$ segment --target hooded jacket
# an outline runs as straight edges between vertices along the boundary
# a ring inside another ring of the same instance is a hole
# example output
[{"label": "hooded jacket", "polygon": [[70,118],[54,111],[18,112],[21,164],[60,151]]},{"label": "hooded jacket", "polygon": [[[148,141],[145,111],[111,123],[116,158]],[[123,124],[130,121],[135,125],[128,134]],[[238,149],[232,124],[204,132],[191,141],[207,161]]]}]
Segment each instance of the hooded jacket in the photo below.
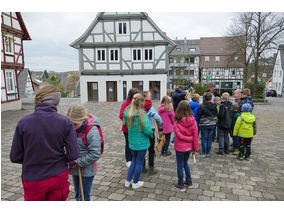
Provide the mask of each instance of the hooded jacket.
[{"label": "hooded jacket", "polygon": [[251,106],[251,111],[249,112],[252,112],[254,107],[253,100],[252,102],[252,97],[250,96],[248,96],[244,98],[241,98],[239,104],[238,108],[238,112],[241,113],[242,111],[242,107],[245,103],[249,103]]},{"label": "hooded jacket", "polygon": [[199,126],[203,126],[216,125],[217,111],[217,105],[215,103],[207,102],[203,102],[205,103],[201,104],[198,112],[197,117],[199,121]]},{"label": "hooded jacket", "polygon": [[226,129],[230,129],[232,124],[233,114],[233,106],[231,102],[229,101],[222,101],[220,105],[220,107],[219,112],[217,118],[218,116],[218,121],[217,125],[222,128]]},{"label": "hooded jacket", "polygon": [[[127,99],[122,105],[120,110],[119,117],[122,121],[123,119],[123,114],[126,108],[131,104],[131,100],[129,99]],[[128,130],[126,124],[124,124],[126,123],[122,124],[122,129],[120,130],[126,133],[128,133]]]},{"label": "hooded jacket", "polygon": [[14,163],[22,164],[22,179],[26,181],[40,181],[57,175],[63,172],[67,169],[67,162],[75,160],[79,157],[80,149],[77,143],[75,130],[72,121],[67,117],[58,113],[55,105],[48,103],[39,103],[36,104],[34,113],[25,116],[19,121],[15,130],[14,136],[10,153],[10,160]]},{"label": "hooded jacket", "polygon": [[177,89],[173,92],[172,97],[174,110],[175,112],[177,108],[180,101],[185,100],[185,97],[187,93],[183,90],[180,88]]},{"label": "hooded jacket", "polygon": [[129,105],[124,112],[124,119],[128,129],[128,133],[129,147],[131,150],[135,150],[138,151],[148,149],[150,145],[149,136],[153,136],[153,131],[148,117],[145,112],[144,117],[142,120],[142,126],[140,130],[138,123],[139,124],[140,123],[138,119],[139,119],[139,112],[137,109],[136,114],[132,119],[132,124],[131,128],[129,128],[129,124],[127,120],[127,116],[129,112],[130,107]]},{"label": "hooded jacket", "polygon": [[[253,125],[255,121],[255,116],[249,112],[243,112],[242,111],[241,116],[238,117],[236,123],[234,127],[233,136],[237,136],[245,138],[252,138],[253,136]],[[242,120],[241,118],[242,116]]]},{"label": "hooded jacket", "polygon": [[[77,160],[79,166],[83,168],[82,176],[87,177],[95,176],[96,173],[93,167],[93,163],[97,161],[99,158],[101,154],[101,138],[99,134],[98,128],[95,126],[93,126],[89,131],[87,135],[86,140],[89,150],[89,152],[87,149],[84,143],[82,138],[77,137],[77,143],[79,144],[80,148],[80,155],[78,159]],[[94,125],[100,126],[100,122],[98,118],[91,114],[89,114],[88,123],[88,125]],[[77,165],[75,168],[71,169],[71,174],[77,176],[78,176],[78,172]],[[86,124],[85,128],[77,128],[81,130],[81,131],[76,133],[81,136],[87,126]]]},{"label": "hooded jacket", "polygon": [[144,107],[145,111],[146,112],[150,122],[152,129],[155,129],[155,125],[154,124],[153,119],[158,122],[159,131],[160,130],[164,129],[163,128],[163,122],[161,118],[152,105],[152,101],[147,99],[145,99]]},{"label": "hooded jacket", "polygon": [[190,101],[189,103],[193,114],[194,114],[195,119],[197,123],[198,126],[199,124],[199,120],[198,122],[197,113],[198,113],[200,104],[199,103],[194,101]]},{"label": "hooded jacket", "polygon": [[166,111],[164,111],[165,107],[164,103],[163,105],[162,103],[159,108],[159,114],[162,120],[163,124],[163,133],[166,134],[173,132],[174,128],[174,111],[173,109]]},{"label": "hooded jacket", "polygon": [[190,115],[192,116],[182,118],[181,122],[179,122],[175,121],[174,123],[175,137],[174,150],[180,152],[184,152],[193,151],[198,152],[198,128],[195,119],[193,115]]}]

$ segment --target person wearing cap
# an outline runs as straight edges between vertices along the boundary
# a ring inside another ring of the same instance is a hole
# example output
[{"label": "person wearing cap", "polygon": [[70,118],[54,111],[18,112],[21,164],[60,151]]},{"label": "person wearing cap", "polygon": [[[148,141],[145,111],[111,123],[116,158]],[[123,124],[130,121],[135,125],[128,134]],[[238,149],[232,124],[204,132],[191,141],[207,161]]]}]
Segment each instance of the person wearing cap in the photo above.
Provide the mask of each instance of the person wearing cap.
[{"label": "person wearing cap", "polygon": [[72,121],[67,117],[58,113],[57,110],[61,95],[58,89],[54,86],[50,85],[46,85],[39,90],[35,97],[35,109],[33,113],[25,116],[17,123],[10,153],[10,160],[14,163],[22,164],[22,175],[21,175],[24,192],[24,199],[27,201],[55,201],[66,200],[69,194],[68,169],[67,162],[78,159],[80,152],[80,148],[77,142],[76,133]]},{"label": "person wearing cap", "polygon": [[248,161],[251,153],[251,143],[254,135],[256,134],[255,123],[256,120],[254,115],[252,113],[251,115],[252,107],[249,103],[245,103],[242,107],[242,111],[240,116],[237,119],[234,127],[233,136],[238,136],[239,138],[239,145],[240,145],[238,157],[236,157],[240,160],[244,159]]}]

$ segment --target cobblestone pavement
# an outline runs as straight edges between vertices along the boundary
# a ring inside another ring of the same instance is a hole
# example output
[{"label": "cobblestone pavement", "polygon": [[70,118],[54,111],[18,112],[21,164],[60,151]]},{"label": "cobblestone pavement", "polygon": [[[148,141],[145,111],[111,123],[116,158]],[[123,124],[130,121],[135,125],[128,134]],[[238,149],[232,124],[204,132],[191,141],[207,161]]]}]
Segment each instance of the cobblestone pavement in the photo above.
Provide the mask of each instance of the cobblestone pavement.
[{"label": "cobblestone pavement", "polygon": [[[189,161],[194,187],[183,192],[175,191],[174,186],[177,180],[175,154],[172,145],[169,150],[174,154],[169,157],[157,156],[155,160],[155,166],[159,173],[153,176],[143,174],[140,179],[144,181],[145,185],[141,189],[135,190],[124,187],[124,183],[127,173],[127,169],[124,158],[124,137],[120,130],[121,126],[121,122],[118,117],[119,110],[122,103],[97,103],[93,104],[89,103],[85,105],[90,112],[95,114],[101,121],[103,130],[105,137],[105,150],[101,158],[98,162],[98,173],[95,177],[92,189],[91,200],[116,200],[155,201],[159,200],[168,201],[191,200],[234,200],[250,201],[267,200],[284,200],[284,104],[283,99],[279,98],[270,99],[271,105],[256,105],[254,112],[257,118],[258,132],[252,144],[252,153],[250,162],[245,161],[239,162],[233,154],[222,156],[218,156],[214,153],[217,151],[217,142],[212,145],[212,158],[204,158],[200,155],[197,155],[197,165],[193,164],[192,157]],[[1,199],[13,201],[18,200],[23,200],[23,191],[20,177],[21,173],[21,165],[11,163],[9,159],[9,154],[14,131],[17,121],[24,115],[32,112],[32,105],[25,105],[26,110],[2,112],[1,143]],[[58,112],[64,113],[69,105],[78,101],[75,99],[62,99]],[[74,190],[71,183],[68,200],[74,200]],[[157,109],[159,103],[153,103]]]}]

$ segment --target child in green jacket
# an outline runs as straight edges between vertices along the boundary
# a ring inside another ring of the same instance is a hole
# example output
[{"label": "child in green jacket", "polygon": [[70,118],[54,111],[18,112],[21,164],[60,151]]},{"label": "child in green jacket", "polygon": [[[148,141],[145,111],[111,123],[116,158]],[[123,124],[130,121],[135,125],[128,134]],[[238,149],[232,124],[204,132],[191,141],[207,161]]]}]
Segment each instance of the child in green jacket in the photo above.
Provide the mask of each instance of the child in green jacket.
[{"label": "child in green jacket", "polygon": [[134,95],[130,107],[126,108],[123,114],[125,123],[126,123],[128,129],[128,133],[129,147],[131,149],[132,161],[130,166],[128,170],[127,180],[125,182],[125,187],[129,187],[132,183],[132,189],[136,189],[143,186],[144,182],[139,180],[142,169],[145,156],[148,149],[150,145],[149,137],[153,135],[153,131],[148,117],[144,111],[144,96],[139,93]]},{"label": "child in green jacket", "polygon": [[245,160],[249,160],[249,159],[251,152],[251,144],[253,137],[254,133],[254,129],[253,126],[255,122],[255,116],[250,113],[251,109],[252,108],[250,104],[247,103],[242,106],[242,112],[240,116],[237,119],[236,123],[234,127],[233,136],[238,136],[239,138],[240,147],[239,150],[238,159],[241,160],[244,158]]}]

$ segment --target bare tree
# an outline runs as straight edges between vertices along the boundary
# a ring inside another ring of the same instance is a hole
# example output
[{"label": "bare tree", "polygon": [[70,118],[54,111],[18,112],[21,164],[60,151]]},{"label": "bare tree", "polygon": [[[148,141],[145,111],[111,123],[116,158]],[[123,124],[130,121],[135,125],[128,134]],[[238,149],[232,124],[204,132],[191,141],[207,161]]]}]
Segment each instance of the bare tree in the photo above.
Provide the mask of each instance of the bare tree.
[{"label": "bare tree", "polygon": [[284,17],[283,13],[259,12],[245,12],[239,14],[235,19],[233,24],[229,27],[228,32],[228,36],[232,37],[230,46],[234,51],[233,55],[238,55],[243,56],[242,60],[244,64],[244,76],[243,80],[245,87],[247,84],[247,76],[249,64],[253,62],[254,64],[254,71],[255,81],[256,83],[258,78],[259,64],[259,60],[264,57],[270,51],[277,48],[277,45],[281,36],[284,31]]}]

